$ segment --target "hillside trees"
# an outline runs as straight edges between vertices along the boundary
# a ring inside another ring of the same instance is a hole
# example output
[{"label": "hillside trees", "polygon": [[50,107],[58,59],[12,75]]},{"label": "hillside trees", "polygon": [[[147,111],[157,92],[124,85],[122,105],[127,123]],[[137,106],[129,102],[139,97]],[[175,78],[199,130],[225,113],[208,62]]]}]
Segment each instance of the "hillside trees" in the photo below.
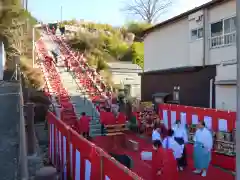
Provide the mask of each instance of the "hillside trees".
[{"label": "hillside trees", "polygon": [[[80,27],[85,28],[85,31],[81,31],[77,33],[77,35],[69,40],[71,47],[81,52],[86,54],[88,61],[90,65],[95,67],[99,70],[107,69],[106,62],[113,61],[131,61],[137,64],[143,68],[143,52],[144,54],[142,38],[143,31],[152,26],[147,23],[130,22],[124,27],[120,27],[116,28],[106,24],[82,23]],[[128,38],[131,36],[136,38]],[[100,64],[104,64],[104,66],[100,65]],[[101,68],[98,68],[99,65]]]},{"label": "hillside trees", "polygon": [[32,55],[32,30],[33,26],[38,22],[34,17],[32,17],[30,13],[22,8],[21,1],[19,0],[0,0],[2,7],[3,7],[1,11],[0,18],[0,40],[4,43],[6,52],[6,59],[7,57],[6,65],[8,70],[15,69],[15,64],[13,61],[13,57],[17,55],[21,57],[21,65],[20,67],[25,76],[28,80],[29,85],[35,88],[40,88],[43,84],[43,79],[40,70],[33,68],[31,63]]}]

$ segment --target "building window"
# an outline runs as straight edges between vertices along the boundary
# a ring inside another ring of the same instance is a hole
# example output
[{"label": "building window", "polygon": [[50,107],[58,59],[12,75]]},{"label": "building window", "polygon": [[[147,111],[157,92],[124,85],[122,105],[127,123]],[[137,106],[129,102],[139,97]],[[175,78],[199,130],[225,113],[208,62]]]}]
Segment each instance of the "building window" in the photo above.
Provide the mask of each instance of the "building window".
[{"label": "building window", "polygon": [[211,24],[211,33],[210,44],[212,48],[216,47],[225,46],[223,45],[228,45],[232,44],[236,42],[236,17],[231,17],[233,18],[224,19],[215,23]]},{"label": "building window", "polygon": [[195,40],[203,38],[203,28],[199,28],[197,29],[191,30],[191,40]]}]

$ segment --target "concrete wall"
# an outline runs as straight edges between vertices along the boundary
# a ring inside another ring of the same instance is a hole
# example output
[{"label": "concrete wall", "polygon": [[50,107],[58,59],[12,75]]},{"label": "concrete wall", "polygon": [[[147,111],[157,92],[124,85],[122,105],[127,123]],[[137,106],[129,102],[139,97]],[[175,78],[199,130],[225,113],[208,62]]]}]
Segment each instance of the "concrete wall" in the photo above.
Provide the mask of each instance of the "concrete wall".
[{"label": "concrete wall", "polygon": [[131,87],[131,96],[136,97],[141,97],[141,77],[136,73],[120,72],[112,72],[112,77],[114,84],[120,84],[121,82],[122,81],[124,85],[130,85]]},{"label": "concrete wall", "polygon": [[160,29],[147,35],[144,41],[144,72],[156,70],[169,69],[175,67],[182,67],[190,64],[189,55],[189,44],[188,19],[186,18],[172,24],[167,25]]}]

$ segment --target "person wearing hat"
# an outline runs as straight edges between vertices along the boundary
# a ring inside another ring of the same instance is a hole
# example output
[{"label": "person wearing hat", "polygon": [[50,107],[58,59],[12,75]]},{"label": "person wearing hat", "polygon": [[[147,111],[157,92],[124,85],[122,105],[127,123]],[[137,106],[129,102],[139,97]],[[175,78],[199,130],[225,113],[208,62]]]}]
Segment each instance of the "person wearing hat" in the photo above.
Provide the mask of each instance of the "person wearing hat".
[{"label": "person wearing hat", "polygon": [[174,125],[172,129],[174,132],[174,137],[175,141],[180,145],[184,145],[183,152],[182,156],[179,161],[180,170],[184,170],[182,169],[187,166],[187,160],[186,151],[186,147],[185,145],[188,141],[188,137],[187,132],[185,127],[181,122],[180,120],[177,120],[175,126]]}]

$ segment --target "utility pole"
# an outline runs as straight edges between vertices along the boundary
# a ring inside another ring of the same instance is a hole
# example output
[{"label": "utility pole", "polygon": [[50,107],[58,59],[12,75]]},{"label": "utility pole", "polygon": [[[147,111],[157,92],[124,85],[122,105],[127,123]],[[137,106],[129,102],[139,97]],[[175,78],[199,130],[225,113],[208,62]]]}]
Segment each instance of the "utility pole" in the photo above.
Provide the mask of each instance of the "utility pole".
[{"label": "utility pole", "polygon": [[34,67],[35,64],[35,27],[33,27],[32,30],[32,62],[34,68],[35,66]]},{"label": "utility pole", "polygon": [[62,24],[63,18],[62,20],[63,16],[62,18],[63,11],[63,7],[61,5],[60,14],[61,17],[59,18],[61,18],[60,21]]},{"label": "utility pole", "polygon": [[236,41],[237,59],[237,111],[236,128],[236,180],[240,180],[240,10],[239,12],[240,6],[240,0],[236,0],[236,32],[237,36]]},{"label": "utility pole", "polygon": [[28,0],[25,0],[25,4],[26,2],[25,7],[26,11],[28,11]]}]

